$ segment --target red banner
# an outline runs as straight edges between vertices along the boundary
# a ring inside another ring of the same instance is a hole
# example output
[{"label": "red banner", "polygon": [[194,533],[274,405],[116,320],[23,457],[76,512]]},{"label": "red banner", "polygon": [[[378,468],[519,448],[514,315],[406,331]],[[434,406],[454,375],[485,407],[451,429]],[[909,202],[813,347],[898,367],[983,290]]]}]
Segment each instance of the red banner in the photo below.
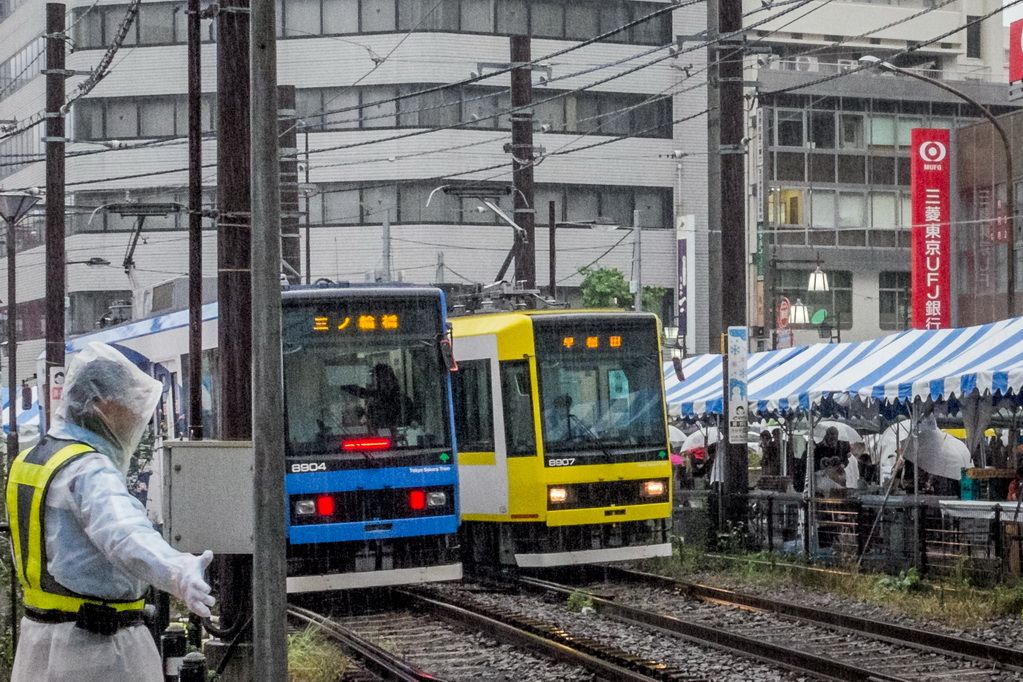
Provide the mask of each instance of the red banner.
[{"label": "red banner", "polygon": [[949,207],[950,177],[950,133],[944,129],[912,129],[911,182],[912,208],[911,247],[912,320],[914,328],[925,329],[947,328],[951,326]]},{"label": "red banner", "polygon": [[1009,82],[1014,83],[1023,79],[1023,19],[1011,23],[1009,29]]}]

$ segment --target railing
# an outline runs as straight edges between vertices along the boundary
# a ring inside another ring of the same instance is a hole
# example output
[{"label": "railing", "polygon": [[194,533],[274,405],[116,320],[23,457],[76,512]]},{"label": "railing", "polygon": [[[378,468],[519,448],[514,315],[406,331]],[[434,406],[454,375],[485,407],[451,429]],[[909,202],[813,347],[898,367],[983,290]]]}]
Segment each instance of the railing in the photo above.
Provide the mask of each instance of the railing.
[{"label": "railing", "polygon": [[831,228],[792,226],[778,226],[765,229],[765,242],[781,245],[810,246],[827,247],[829,246],[874,248],[889,247],[910,247],[910,233],[908,229],[879,229]]},{"label": "railing", "polygon": [[891,573],[915,567],[921,574],[966,580],[980,586],[1023,576],[1023,511],[1017,521],[1011,509],[1016,503],[965,503],[929,495],[884,497],[879,494],[853,494],[849,497],[814,500],[812,521],[815,532],[807,533],[809,502],[800,494],[756,490],[732,499],[746,507],[746,521],[738,527],[719,522],[722,508],[728,501],[709,490],[683,490],[676,496],[675,531],[684,544],[699,548],[713,547],[725,551],[765,551],[836,565],[855,566]]},{"label": "railing", "polygon": [[[892,78],[896,75],[875,69],[860,69],[860,63],[855,59],[840,59],[836,62],[823,62],[811,55],[803,55],[798,57],[774,59],[768,63],[767,68],[774,71],[794,72],[805,73],[812,76],[827,76],[857,70],[869,76]],[[939,80],[950,81],[976,81],[991,82],[992,74],[989,66],[971,66],[959,65],[953,70],[906,68],[905,70]]]}]

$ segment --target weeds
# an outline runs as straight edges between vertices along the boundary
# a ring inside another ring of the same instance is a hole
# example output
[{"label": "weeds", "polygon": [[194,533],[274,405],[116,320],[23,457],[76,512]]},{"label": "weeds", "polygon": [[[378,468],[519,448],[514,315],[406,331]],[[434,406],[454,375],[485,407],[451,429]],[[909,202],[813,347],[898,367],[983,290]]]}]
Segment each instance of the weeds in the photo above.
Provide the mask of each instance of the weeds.
[{"label": "weeds", "polygon": [[937,620],[954,627],[973,627],[1001,617],[1023,618],[1023,582],[984,589],[973,586],[964,578],[941,581],[925,579],[914,568],[894,576],[882,576],[853,569],[848,571],[820,569],[804,566],[802,558],[768,553],[735,554],[728,557],[704,553],[681,544],[672,558],[653,559],[642,562],[640,569],[676,578],[739,589],[744,585],[785,588],[827,593],[868,604],[880,606],[916,618]]},{"label": "weeds", "polygon": [[331,644],[315,629],[311,627],[303,631],[288,636],[288,682],[337,682],[351,663],[336,647]]},{"label": "weeds", "polygon": [[896,576],[885,575],[877,579],[877,586],[881,589],[895,592],[906,593],[921,592],[927,589],[916,568],[910,568],[910,569],[902,571]]},{"label": "weeds", "polygon": [[579,590],[574,590],[569,596],[567,600],[567,608],[572,611],[577,612],[581,612],[585,609],[593,609],[593,602],[591,596],[586,593]]}]

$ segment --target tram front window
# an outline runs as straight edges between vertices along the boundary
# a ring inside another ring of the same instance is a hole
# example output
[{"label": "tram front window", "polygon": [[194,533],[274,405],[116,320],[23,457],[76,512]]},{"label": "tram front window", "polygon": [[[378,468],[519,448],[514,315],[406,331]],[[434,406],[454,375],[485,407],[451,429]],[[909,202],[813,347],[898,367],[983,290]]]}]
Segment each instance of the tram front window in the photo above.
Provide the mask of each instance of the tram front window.
[{"label": "tram front window", "polygon": [[659,357],[655,325],[630,323],[594,325],[561,322],[543,324],[537,322],[537,356],[540,379],[543,436],[546,451],[607,454],[616,449],[663,448],[666,441]]},{"label": "tram front window", "polygon": [[440,325],[436,300],[422,303],[426,310],[375,302],[372,309],[344,301],[334,301],[328,306],[285,308],[283,329],[285,398],[289,455],[340,454],[345,457],[374,457],[393,450],[406,451],[449,447],[445,385],[447,377],[437,346]]}]

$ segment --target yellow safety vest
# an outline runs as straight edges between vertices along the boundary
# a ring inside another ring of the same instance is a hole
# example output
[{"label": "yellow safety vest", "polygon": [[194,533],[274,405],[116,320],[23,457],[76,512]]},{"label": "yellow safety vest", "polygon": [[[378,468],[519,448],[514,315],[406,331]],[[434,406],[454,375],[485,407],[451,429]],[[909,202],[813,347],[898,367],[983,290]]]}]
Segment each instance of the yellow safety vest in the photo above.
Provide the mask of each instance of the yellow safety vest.
[{"label": "yellow safety vest", "polygon": [[46,435],[35,447],[22,451],[11,465],[6,491],[7,511],[11,534],[16,572],[23,591],[23,600],[26,607],[44,611],[76,613],[83,604],[90,603],[106,605],[120,611],[139,610],[144,607],[144,600],[112,601],[76,593],[59,584],[48,571],[45,538],[46,494],[56,474],[73,461],[96,450],[85,443],[56,439]]}]

